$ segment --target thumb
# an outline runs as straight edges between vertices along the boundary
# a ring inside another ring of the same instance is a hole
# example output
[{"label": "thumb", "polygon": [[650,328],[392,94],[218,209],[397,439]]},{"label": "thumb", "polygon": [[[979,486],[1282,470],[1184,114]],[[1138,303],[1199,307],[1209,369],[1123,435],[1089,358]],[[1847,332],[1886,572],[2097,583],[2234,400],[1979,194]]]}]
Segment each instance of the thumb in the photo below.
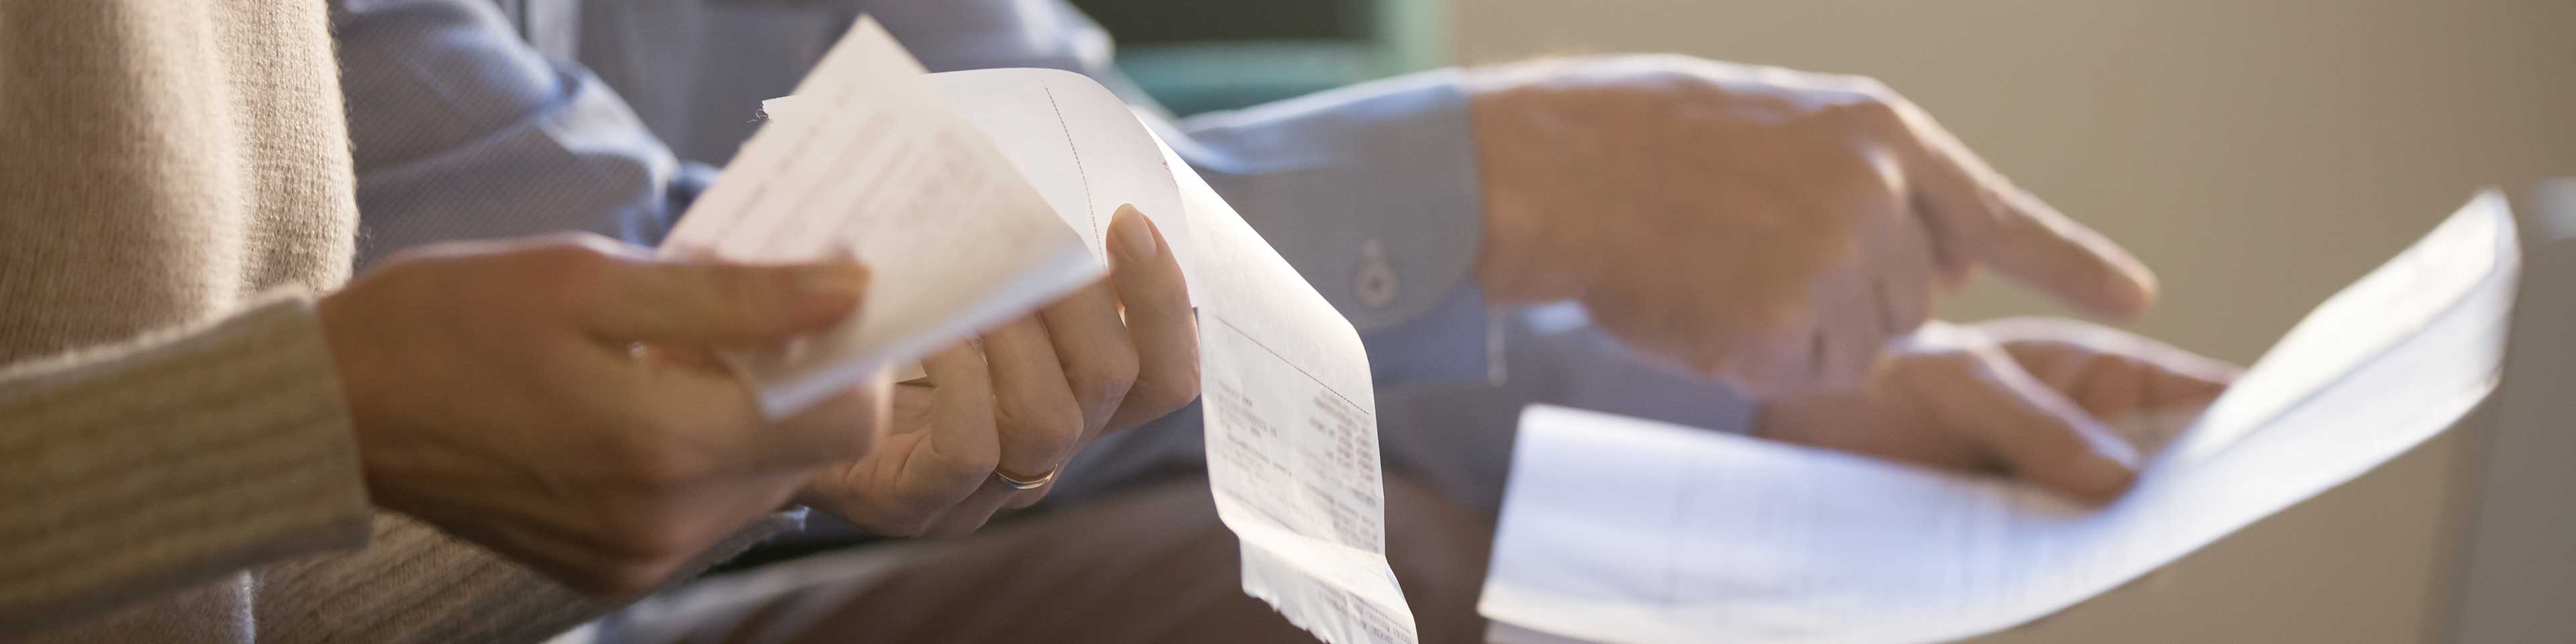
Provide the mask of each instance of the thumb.
[{"label": "thumb", "polygon": [[608,270],[599,290],[582,312],[589,331],[614,341],[699,345],[758,345],[778,342],[796,335],[823,330],[851,315],[862,301],[871,273],[855,261],[842,260],[789,264],[749,264],[709,260],[635,260],[619,262]]}]

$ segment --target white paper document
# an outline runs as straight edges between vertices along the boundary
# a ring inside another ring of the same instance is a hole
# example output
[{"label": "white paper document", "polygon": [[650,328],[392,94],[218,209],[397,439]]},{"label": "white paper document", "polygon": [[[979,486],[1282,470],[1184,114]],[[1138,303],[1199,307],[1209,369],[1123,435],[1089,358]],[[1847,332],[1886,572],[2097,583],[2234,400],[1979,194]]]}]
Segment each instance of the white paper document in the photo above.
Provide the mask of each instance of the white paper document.
[{"label": "white paper document", "polygon": [[[1059,217],[1086,243],[1097,261],[1106,262],[1106,231],[1118,206],[1130,203],[1151,219],[1176,249],[1183,267],[1191,267],[1189,219],[1181,209],[1172,158],[1123,102],[1095,81],[1075,73],[1050,69],[986,69],[929,74],[928,83],[991,142]],[[806,119],[817,110],[815,98],[801,94],[764,101],[761,108],[772,121],[782,122]]]},{"label": "white paper document", "polygon": [[1241,539],[1245,591],[1272,604],[1291,621],[1332,643],[1416,642],[1415,623],[1385,557],[1385,506],[1373,386],[1362,341],[1354,329],[1196,175],[1183,172],[1181,199],[1194,218],[1196,242],[1205,262],[1189,278],[1197,285],[1205,436],[1209,474],[1220,517]]},{"label": "white paper document", "polygon": [[[948,105],[938,127],[969,123],[1018,177],[988,180],[1030,191],[1057,232],[1069,232],[1073,252],[1091,254],[1075,277],[1093,279],[1105,263],[1106,230],[1117,206],[1131,203],[1155,221],[1184,271],[1197,310],[1207,453],[1212,489],[1222,519],[1242,540],[1244,589],[1326,641],[1349,644],[1417,641],[1413,619],[1384,556],[1384,502],[1372,380],[1361,340],[1351,325],[1119,99],[1087,77],[1055,70],[1001,69],[914,76],[914,83],[865,88],[872,100],[888,101],[918,85],[939,93],[938,101],[903,96],[898,103]],[[814,130],[823,124],[861,119],[808,84],[795,95],[765,102],[774,129]],[[998,251],[974,247],[948,259],[988,270]],[[965,207],[940,207],[930,221],[977,215]],[[940,326],[935,332],[951,342],[967,332]],[[844,40],[873,39],[878,32],[862,28]],[[874,225],[844,224],[874,234]],[[927,126],[898,121],[898,130]],[[1015,209],[1011,226],[1026,225]]]},{"label": "white paper document", "polygon": [[781,121],[763,127],[740,151],[717,182],[695,202],[663,245],[664,252],[751,261],[789,261],[853,255],[874,271],[862,308],[837,328],[777,352],[729,356],[756,380],[764,410],[774,417],[786,415],[860,382],[888,365],[909,364],[936,349],[1035,308],[1101,276],[1105,270],[1038,192],[1019,176],[984,135],[925,80],[925,71],[872,20],[863,20],[827,54],[797,88],[822,117]]},{"label": "white paper document", "polygon": [[2520,264],[2512,220],[2501,199],[2489,195],[2473,202],[2410,249],[2317,308],[2165,449],[2151,454],[2134,489],[2105,507],[2084,507],[2008,480],[1901,466],[1850,455],[1565,408],[1532,407],[1523,416],[1491,569],[1480,606],[1498,642],[1937,642],[1990,633],[2056,612],[2166,565],[2257,521],[2347,482],[2449,429],[2493,390]]},{"label": "white paper document", "polygon": [[[1148,132],[1120,100],[1088,78],[1058,70],[1005,69],[934,74],[932,80],[967,111],[1073,227],[1103,231],[1117,204],[1131,202],[1154,218],[1183,267],[1198,313],[1205,440],[1212,488],[1222,520],[1242,541],[1244,590],[1270,603],[1293,622],[1330,642],[1415,642],[1414,623],[1384,556],[1384,504],[1372,382],[1363,346],[1355,329],[1169,148]],[[1095,250],[1105,241],[1089,231]]]}]

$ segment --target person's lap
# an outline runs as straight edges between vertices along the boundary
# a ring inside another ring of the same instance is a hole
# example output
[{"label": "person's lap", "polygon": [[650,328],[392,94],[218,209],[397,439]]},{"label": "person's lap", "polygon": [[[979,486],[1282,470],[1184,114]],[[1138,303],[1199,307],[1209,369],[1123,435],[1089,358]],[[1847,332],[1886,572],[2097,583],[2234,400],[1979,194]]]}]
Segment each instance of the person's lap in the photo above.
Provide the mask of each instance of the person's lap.
[{"label": "person's lap", "polygon": [[[595,640],[604,644],[647,644],[689,642],[1310,642],[1314,639],[1241,590],[1238,541],[1219,521],[1204,478],[1195,476],[1157,482],[960,539],[906,542],[785,562],[711,580],[644,603],[596,627]],[[1467,642],[1480,640],[1485,625],[1474,609],[1490,546],[1492,520],[1398,476],[1388,478],[1388,555],[1426,642]]]}]

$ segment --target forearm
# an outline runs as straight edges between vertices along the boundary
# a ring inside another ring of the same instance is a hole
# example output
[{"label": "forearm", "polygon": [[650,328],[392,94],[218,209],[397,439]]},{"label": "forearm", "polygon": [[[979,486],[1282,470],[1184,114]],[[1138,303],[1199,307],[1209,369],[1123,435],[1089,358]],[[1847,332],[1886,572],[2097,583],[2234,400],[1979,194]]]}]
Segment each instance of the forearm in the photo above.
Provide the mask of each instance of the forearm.
[{"label": "forearm", "polygon": [[0,633],[60,623],[292,556],[362,545],[369,511],[339,381],[309,300],[297,295],[276,295],[210,325],[149,336],[126,344],[17,364],[0,371],[0,496],[11,508],[0,516],[0,600]]}]

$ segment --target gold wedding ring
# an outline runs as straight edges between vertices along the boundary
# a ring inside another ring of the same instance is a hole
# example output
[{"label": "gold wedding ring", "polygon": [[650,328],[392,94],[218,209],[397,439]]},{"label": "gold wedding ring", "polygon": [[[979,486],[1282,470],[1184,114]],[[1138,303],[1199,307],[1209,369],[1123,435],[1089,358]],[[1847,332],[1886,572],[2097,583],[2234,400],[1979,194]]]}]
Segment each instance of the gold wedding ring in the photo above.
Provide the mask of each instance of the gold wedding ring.
[{"label": "gold wedding ring", "polygon": [[993,473],[994,477],[1013,490],[1028,490],[1042,486],[1054,480],[1061,468],[1047,470],[1049,471],[1035,477],[1023,477],[1015,476],[997,468]]}]

